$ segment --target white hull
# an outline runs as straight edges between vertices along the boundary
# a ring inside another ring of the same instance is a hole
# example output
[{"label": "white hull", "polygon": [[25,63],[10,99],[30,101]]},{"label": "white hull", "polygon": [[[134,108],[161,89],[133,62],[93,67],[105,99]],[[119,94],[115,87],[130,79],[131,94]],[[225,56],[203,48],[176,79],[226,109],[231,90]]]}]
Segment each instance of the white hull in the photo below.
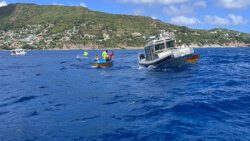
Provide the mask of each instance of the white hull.
[{"label": "white hull", "polygon": [[11,53],[12,56],[24,56],[28,53],[26,52],[20,52],[22,53],[17,53],[15,54]]},{"label": "white hull", "polygon": [[140,59],[139,57],[140,55],[138,56],[139,64],[146,67],[164,67],[169,67],[174,66],[172,67],[179,66],[180,66],[186,63],[185,61],[186,59],[194,54],[194,52],[193,48],[179,48],[181,49],[177,49],[167,50],[162,52],[158,54],[158,58],[150,61],[146,61],[146,59]]},{"label": "white hull", "polygon": [[82,55],[78,55],[75,57],[79,60],[89,60],[89,57]]}]

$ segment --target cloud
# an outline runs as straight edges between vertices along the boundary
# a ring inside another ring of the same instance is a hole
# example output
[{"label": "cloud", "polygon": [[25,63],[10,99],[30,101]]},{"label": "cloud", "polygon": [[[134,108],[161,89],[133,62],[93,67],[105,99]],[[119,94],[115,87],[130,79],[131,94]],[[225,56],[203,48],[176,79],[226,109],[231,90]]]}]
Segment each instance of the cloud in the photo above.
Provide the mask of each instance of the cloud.
[{"label": "cloud", "polygon": [[0,1],[0,7],[2,7],[7,6],[7,5],[6,1]]},{"label": "cloud", "polygon": [[219,5],[222,7],[229,9],[238,9],[250,6],[250,0],[219,0]]},{"label": "cloud", "polygon": [[170,19],[170,22],[175,24],[184,25],[194,25],[202,23],[200,21],[200,20],[194,17],[179,16],[175,17],[174,17]]},{"label": "cloud", "polygon": [[62,6],[63,4],[58,3],[54,2],[53,1],[52,5],[58,5]]},{"label": "cloud", "polygon": [[166,5],[179,3],[183,3],[188,1],[190,0],[116,0],[119,2],[126,3],[141,4],[161,4]]},{"label": "cloud", "polygon": [[203,8],[207,7],[207,5],[205,1],[198,1],[200,2],[196,2],[192,5],[195,7],[205,7]]},{"label": "cloud", "polygon": [[231,24],[236,25],[240,25],[248,23],[246,22],[248,21],[241,16],[233,15],[234,14],[229,14],[228,16],[231,22]]},{"label": "cloud", "polygon": [[80,6],[85,7],[87,7],[86,4],[85,5],[82,1],[80,4]]},{"label": "cloud", "polygon": [[190,7],[183,5],[179,7],[177,7],[173,5],[166,7],[163,9],[163,12],[170,16],[184,15],[189,14],[193,12],[193,9]]},{"label": "cloud", "polygon": [[155,20],[157,19],[157,17],[152,15],[151,18]]},{"label": "cloud", "polygon": [[138,16],[143,14],[144,12],[143,8],[137,8],[139,9],[135,9],[133,13],[133,15],[134,15]]},{"label": "cloud", "polygon": [[212,16],[208,15],[206,16],[205,17],[205,23],[213,25],[228,25],[230,21],[228,19],[217,16]]},{"label": "cloud", "polygon": [[193,11],[197,8],[202,8],[206,7],[206,2],[204,1],[198,1],[200,2],[196,2],[192,4],[182,5],[181,5],[178,7],[174,5],[170,5],[170,6],[164,8],[163,11],[165,13],[170,16],[174,16],[172,15],[176,16],[185,15],[192,13],[193,13]]},{"label": "cloud", "polygon": [[222,17],[217,16],[213,16],[209,15],[205,16],[204,22],[207,24],[214,25],[240,25],[248,23],[246,22],[248,21],[241,16],[233,15],[234,14],[229,14],[228,16],[224,18]]}]

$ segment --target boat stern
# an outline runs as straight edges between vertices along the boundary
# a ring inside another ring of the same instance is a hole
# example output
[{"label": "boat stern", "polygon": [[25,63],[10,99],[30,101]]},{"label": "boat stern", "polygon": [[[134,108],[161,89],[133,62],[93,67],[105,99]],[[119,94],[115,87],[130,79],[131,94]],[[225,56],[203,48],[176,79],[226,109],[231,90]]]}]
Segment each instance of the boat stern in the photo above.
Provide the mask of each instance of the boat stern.
[{"label": "boat stern", "polygon": [[172,53],[174,58],[180,58],[185,56],[189,56],[194,54],[194,49],[189,47],[185,47],[187,48],[182,48],[174,49]]}]

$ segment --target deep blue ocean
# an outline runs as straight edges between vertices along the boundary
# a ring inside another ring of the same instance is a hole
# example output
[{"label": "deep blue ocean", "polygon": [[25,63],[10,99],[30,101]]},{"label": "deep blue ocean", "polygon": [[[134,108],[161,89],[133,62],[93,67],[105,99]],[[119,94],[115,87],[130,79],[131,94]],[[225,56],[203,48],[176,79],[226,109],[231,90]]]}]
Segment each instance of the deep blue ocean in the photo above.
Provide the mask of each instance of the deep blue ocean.
[{"label": "deep blue ocean", "polygon": [[[245,141],[250,140],[250,48],[209,48],[194,50],[202,57],[197,64],[183,67],[160,70],[155,70],[139,67],[137,60],[137,54],[142,50],[115,50],[114,67],[103,69],[95,69],[90,66],[91,60],[80,61],[76,59],[76,55],[84,52],[80,51],[29,51],[27,56],[10,56],[8,52],[0,51],[0,141],[83,141],[87,140],[106,141],[130,141],[134,140],[151,141],[186,140],[237,140]],[[90,51],[89,55],[93,57],[102,51]]]}]

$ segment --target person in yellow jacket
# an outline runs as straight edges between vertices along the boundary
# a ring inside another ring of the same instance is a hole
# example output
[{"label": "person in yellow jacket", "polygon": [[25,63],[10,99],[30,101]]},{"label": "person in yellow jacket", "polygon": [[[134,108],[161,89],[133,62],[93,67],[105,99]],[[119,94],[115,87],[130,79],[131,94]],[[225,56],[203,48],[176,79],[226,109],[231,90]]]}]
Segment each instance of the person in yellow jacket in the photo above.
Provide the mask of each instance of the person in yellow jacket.
[{"label": "person in yellow jacket", "polygon": [[88,52],[86,51],[84,51],[84,57],[87,57],[88,56]]},{"label": "person in yellow jacket", "polygon": [[107,54],[108,51],[107,50],[103,52],[102,55],[103,59],[105,59],[106,60],[108,56],[108,52]]}]

